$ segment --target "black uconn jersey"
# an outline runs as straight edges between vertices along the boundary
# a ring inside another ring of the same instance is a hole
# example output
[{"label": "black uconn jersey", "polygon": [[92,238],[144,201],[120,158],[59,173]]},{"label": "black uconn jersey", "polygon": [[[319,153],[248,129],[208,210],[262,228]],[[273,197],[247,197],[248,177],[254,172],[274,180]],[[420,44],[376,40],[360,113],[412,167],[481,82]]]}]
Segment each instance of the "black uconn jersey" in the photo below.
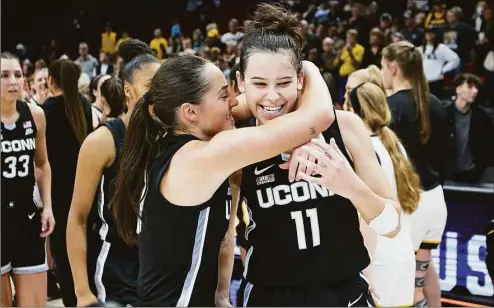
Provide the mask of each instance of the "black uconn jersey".
[{"label": "black uconn jersey", "polygon": [[27,103],[19,101],[17,101],[16,106],[19,116],[18,120],[13,124],[7,124],[1,123],[1,151],[2,167],[1,196],[2,208],[15,208],[24,204],[32,205],[33,201],[33,193],[35,181],[34,170],[34,159],[36,144],[37,129],[31,112]]},{"label": "black uconn jersey", "polygon": [[[243,169],[242,192],[247,204],[250,222],[245,232],[245,237],[251,246],[247,252],[244,276],[251,284],[274,287],[318,285],[329,285],[358,275],[370,262],[359,228],[359,221],[357,211],[350,201],[333,193],[324,187],[303,181],[289,182],[287,170],[282,170],[277,166],[287,159],[283,154],[273,158],[253,164]],[[323,135],[327,142],[334,138],[336,143],[348,159],[336,118],[334,122]]]},{"label": "black uconn jersey", "polygon": [[[141,301],[140,306],[181,306],[214,306],[214,300],[218,279],[218,257],[221,243],[228,228],[227,209],[229,203],[228,188],[228,181],[224,182],[207,202],[197,206],[178,206],[172,204],[164,198],[160,191],[160,183],[174,154],[186,143],[198,139],[190,135],[173,135],[169,134],[157,141],[161,151],[153,161],[149,175],[146,182],[147,190],[144,200],[141,204],[142,222],[138,222],[138,236],[140,265],[138,289],[139,297]],[[184,194],[195,193],[186,186],[182,188]]]},{"label": "black uconn jersey", "polygon": [[[104,169],[99,185],[99,188],[91,214],[91,220],[96,222],[96,231],[99,237],[93,247],[97,249],[96,255],[92,253],[92,257],[96,260],[94,280],[98,299],[102,302],[115,301],[124,306],[128,305],[135,306],[139,304],[137,292],[137,281],[139,269],[138,248],[127,245],[119,235],[115,223],[114,217],[112,211],[109,207],[109,202],[113,198],[115,186],[115,179],[120,166],[119,160],[126,129],[125,125],[121,118],[117,118],[101,124],[111,132],[114,141],[115,151],[115,158],[111,166]],[[88,258],[88,263],[92,265],[93,260]],[[90,240],[88,236],[88,247]]]},{"label": "black uconn jersey", "polygon": [[112,165],[104,169],[95,200],[95,205],[93,209],[97,210],[97,215],[99,219],[99,233],[101,240],[112,243],[114,248],[117,245],[122,248],[127,246],[118,234],[114,221],[114,217],[112,212],[108,206],[111,199],[113,198],[114,192],[115,179],[118,172],[120,162],[119,161],[120,154],[126,130],[125,125],[121,119],[117,118],[104,123],[102,126],[105,126],[111,133],[114,141],[115,151],[115,159]]}]

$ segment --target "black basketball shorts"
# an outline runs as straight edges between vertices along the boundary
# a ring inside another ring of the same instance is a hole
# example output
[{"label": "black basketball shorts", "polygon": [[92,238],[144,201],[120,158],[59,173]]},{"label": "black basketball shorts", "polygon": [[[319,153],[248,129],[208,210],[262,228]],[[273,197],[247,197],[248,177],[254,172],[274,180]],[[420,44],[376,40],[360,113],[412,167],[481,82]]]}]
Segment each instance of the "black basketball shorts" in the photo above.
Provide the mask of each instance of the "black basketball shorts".
[{"label": "black basketball shorts", "polygon": [[1,227],[1,275],[11,272],[14,274],[32,274],[44,272],[48,270],[45,238],[40,237],[41,231],[41,213],[39,209],[31,198],[24,201],[6,201],[2,200]]},{"label": "black basketball shorts", "polygon": [[330,286],[287,287],[279,288],[254,285],[247,283],[244,292],[243,303],[243,307],[376,307],[369,290],[369,285],[366,278],[361,274],[352,278]]}]

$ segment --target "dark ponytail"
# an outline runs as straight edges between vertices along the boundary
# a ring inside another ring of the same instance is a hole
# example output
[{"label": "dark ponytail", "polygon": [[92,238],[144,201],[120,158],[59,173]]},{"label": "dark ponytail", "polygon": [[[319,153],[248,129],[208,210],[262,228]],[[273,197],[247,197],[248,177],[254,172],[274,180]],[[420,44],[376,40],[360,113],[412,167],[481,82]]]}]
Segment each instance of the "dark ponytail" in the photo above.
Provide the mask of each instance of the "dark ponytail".
[{"label": "dark ponytail", "polygon": [[[115,181],[115,194],[109,205],[113,212],[118,233],[126,243],[133,246],[137,245],[137,218],[140,218],[139,207],[144,187],[144,180],[147,161],[152,157],[153,147],[156,141],[159,131],[157,124],[150,115],[148,108],[150,102],[147,93],[143,98],[139,99],[132,112],[125,135],[124,144],[120,158],[120,170]],[[132,83],[134,73],[140,70],[143,65],[158,62],[147,44],[137,39],[131,39],[122,43],[119,48],[119,55],[124,59],[123,67],[120,71],[119,76],[123,92],[124,82]],[[122,99],[125,100],[125,94],[123,93]]]},{"label": "dark ponytail", "polygon": [[295,14],[288,11],[282,6],[278,4],[268,4],[264,3],[257,6],[249,27],[245,29],[246,33],[242,42],[242,52],[240,58],[239,71],[243,77],[250,57],[255,52],[277,52],[281,50],[292,52],[292,63],[298,73],[302,68],[301,60],[303,60],[302,56],[303,32],[299,17]]},{"label": "dark ponytail", "polygon": [[[152,80],[149,91],[136,104],[130,118],[125,137],[124,147],[120,157],[120,167],[115,184],[115,193],[110,205],[113,209],[118,232],[125,242],[132,245],[137,245],[137,239],[136,230],[138,217],[140,219],[139,206],[144,196],[146,173],[150,166],[147,162],[152,162],[161,149],[157,138],[164,135],[168,131],[172,132],[180,127],[176,117],[176,112],[185,101],[190,104],[199,105],[210,87],[209,77],[204,74],[206,65],[212,65],[208,60],[194,56],[182,56],[167,60],[158,70]],[[152,117],[150,111],[150,105],[152,105]]]},{"label": "dark ponytail", "polygon": [[153,146],[156,142],[159,133],[158,126],[151,116],[148,109],[147,95],[137,102],[132,113],[126,132],[120,163],[119,173],[116,179],[114,196],[110,203],[110,208],[112,208],[117,228],[119,234],[126,243],[133,246],[137,245],[137,236],[136,232],[137,224],[137,218],[140,218],[139,207],[144,187],[144,181],[147,162],[151,160],[153,156]]},{"label": "dark ponytail", "polygon": [[119,79],[115,77],[111,77],[103,82],[101,86],[101,96],[105,98],[107,104],[108,104],[110,111],[107,117],[112,118],[116,118],[121,115],[124,111],[125,100],[125,96],[122,83]]},{"label": "dark ponytail", "polygon": [[69,60],[61,59],[53,62],[49,68],[49,73],[57,85],[62,90],[65,103],[65,112],[76,138],[81,145],[88,133],[88,129],[81,97],[78,88],[78,83],[81,73],[80,67]]}]

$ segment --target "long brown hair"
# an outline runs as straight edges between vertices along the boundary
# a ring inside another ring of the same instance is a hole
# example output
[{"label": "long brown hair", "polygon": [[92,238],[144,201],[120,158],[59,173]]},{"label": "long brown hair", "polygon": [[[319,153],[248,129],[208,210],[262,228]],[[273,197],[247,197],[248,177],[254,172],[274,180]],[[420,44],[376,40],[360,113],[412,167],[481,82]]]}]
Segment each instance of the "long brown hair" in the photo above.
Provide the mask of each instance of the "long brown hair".
[{"label": "long brown hair", "polygon": [[65,112],[76,138],[81,145],[88,133],[88,129],[81,97],[78,88],[78,81],[81,74],[81,68],[69,60],[61,59],[53,62],[49,68],[49,74],[54,80],[57,86],[62,90],[65,104]]},{"label": "long brown hair", "polygon": [[428,141],[431,133],[431,129],[429,121],[429,87],[424,72],[422,58],[419,50],[411,43],[404,41],[399,42],[395,42],[384,48],[382,54],[384,59],[389,62],[395,62],[400,69],[403,78],[409,81],[411,85],[411,92],[413,100],[417,107],[417,116],[420,121],[420,138],[423,145]]},{"label": "long brown hair", "polygon": [[[204,74],[205,65],[212,64],[206,59],[194,56],[185,55],[169,59],[160,67],[153,78],[148,93],[136,103],[129,121],[125,136],[123,150],[120,157],[120,168],[115,183],[115,193],[110,203],[115,219],[117,230],[124,241],[130,245],[137,245],[137,218],[142,219],[139,206],[147,192],[146,181],[146,175],[151,167],[151,163],[161,149],[158,136],[162,136],[168,132],[172,132],[180,126],[175,113],[185,102],[196,105],[201,103],[205,94],[209,90],[210,82],[209,77]],[[149,105],[153,106],[151,115]],[[131,65],[132,61],[126,65]]]},{"label": "long brown hair", "polygon": [[384,92],[377,85],[370,83],[365,83],[356,90],[361,109],[361,114],[359,114],[370,129],[378,136],[390,155],[393,164],[398,194],[398,198],[403,211],[409,214],[413,213],[417,208],[420,196],[420,180],[414,168],[403,152],[398,138],[392,130],[388,126],[391,121],[391,115]]}]

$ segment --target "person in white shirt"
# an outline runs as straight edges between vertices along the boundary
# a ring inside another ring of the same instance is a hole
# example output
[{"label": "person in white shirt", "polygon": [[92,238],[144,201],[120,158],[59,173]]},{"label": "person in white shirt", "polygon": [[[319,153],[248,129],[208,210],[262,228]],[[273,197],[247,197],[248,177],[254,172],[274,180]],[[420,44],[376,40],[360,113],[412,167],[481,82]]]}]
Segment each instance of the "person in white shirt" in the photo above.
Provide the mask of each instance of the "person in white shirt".
[{"label": "person in white shirt", "polygon": [[86,74],[89,78],[90,79],[95,76],[96,68],[97,68],[99,64],[96,58],[89,54],[89,48],[87,44],[88,43],[83,42],[79,44],[79,54],[80,56],[74,63],[80,66],[81,68],[82,73]]},{"label": "person in white shirt", "polygon": [[440,29],[432,28],[426,29],[425,41],[423,45],[419,47],[419,51],[421,52],[424,70],[425,75],[429,84],[430,92],[435,95],[440,99],[444,98],[443,95],[444,87],[443,80],[446,73],[451,72],[458,68],[460,64],[460,58],[454,51],[444,44],[440,43],[442,40],[442,34]]},{"label": "person in white shirt", "polygon": [[238,23],[237,19],[231,19],[229,22],[229,32],[222,35],[221,40],[222,43],[226,45],[235,44],[235,45],[239,43],[240,39],[242,39],[244,35],[243,33],[238,31]]},{"label": "person in white shirt", "polygon": [[412,306],[414,302],[415,268],[416,269],[414,248],[411,239],[411,225],[409,216],[417,209],[420,196],[420,180],[413,167],[407,158],[406,151],[395,134],[388,126],[391,121],[391,113],[387,103],[386,96],[382,89],[377,84],[366,82],[352,89],[347,97],[347,103],[351,106],[351,110],[363,120],[371,136],[375,152],[387,178],[396,192],[402,211],[400,218],[401,230],[394,238],[387,238],[372,231],[365,222],[361,219],[361,231],[371,258],[371,264],[364,272],[370,281],[373,294],[377,305],[384,307],[397,307]]}]

